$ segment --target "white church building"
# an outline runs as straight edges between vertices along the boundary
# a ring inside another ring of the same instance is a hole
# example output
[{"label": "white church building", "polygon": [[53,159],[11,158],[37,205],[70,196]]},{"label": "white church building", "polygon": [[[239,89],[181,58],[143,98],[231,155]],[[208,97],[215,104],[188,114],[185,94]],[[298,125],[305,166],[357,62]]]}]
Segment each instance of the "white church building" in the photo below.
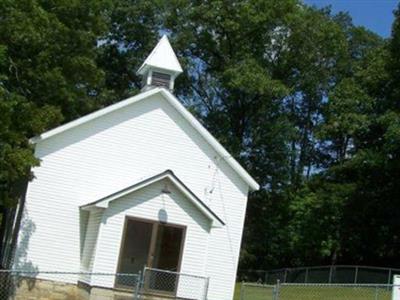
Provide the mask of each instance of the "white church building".
[{"label": "white church building", "polygon": [[[41,272],[50,271],[98,273],[137,273],[145,267],[209,278],[207,300],[232,300],[233,296],[245,215],[248,193],[259,189],[259,185],[246,171],[179,101],[173,94],[174,80],[183,71],[166,35],[159,42],[138,71],[143,78],[143,88],[141,93],[32,138],[36,156],[42,162],[33,171],[35,178],[28,184],[18,229],[18,235],[13,256],[13,268],[19,270],[33,270],[45,279],[113,289],[118,289],[120,284],[116,278],[74,274],[56,278]],[[171,294],[178,299],[197,299],[197,295],[180,288],[178,279]]]}]

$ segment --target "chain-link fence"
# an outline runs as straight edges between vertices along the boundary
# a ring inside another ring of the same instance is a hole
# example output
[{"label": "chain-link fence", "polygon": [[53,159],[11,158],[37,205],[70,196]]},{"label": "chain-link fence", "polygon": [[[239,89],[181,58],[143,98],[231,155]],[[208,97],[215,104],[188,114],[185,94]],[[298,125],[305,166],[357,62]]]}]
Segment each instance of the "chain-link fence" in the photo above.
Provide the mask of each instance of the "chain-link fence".
[{"label": "chain-link fence", "polygon": [[400,293],[395,296],[393,294],[395,289],[399,290],[400,286],[389,285],[385,284],[302,284],[288,283],[272,285],[267,285],[248,283],[241,283],[240,300],[393,300],[400,299]]},{"label": "chain-link fence", "polygon": [[400,269],[363,266],[336,265],[334,266],[322,266],[312,267],[288,268],[264,271],[266,270],[240,270],[238,273],[239,280],[249,282],[254,282],[266,284],[275,284],[278,279],[283,283],[334,283],[369,284],[392,284],[393,275],[400,274]]},{"label": "chain-link fence", "polygon": [[49,272],[0,270],[0,299],[5,300],[32,300],[53,299],[62,300],[75,299],[79,300],[98,299],[139,299],[139,292],[141,280],[139,274],[92,273],[74,272]]},{"label": "chain-link fence", "polygon": [[206,300],[207,296],[209,279],[204,277],[162,270],[145,268],[143,274],[107,273],[61,272],[25,271],[0,270],[0,300],[41,300],[45,299],[70,300],[92,300],[96,299],[109,300],[132,300],[147,299],[147,296],[156,296],[157,299],[183,299]]},{"label": "chain-link fence", "polygon": [[241,284],[240,293],[240,300],[248,300],[252,299],[263,300],[274,300],[275,298],[276,286],[274,285],[268,285],[252,283],[243,283]]},{"label": "chain-link fence", "polygon": [[174,299],[185,299],[206,300],[207,297],[209,278],[205,277],[157,269],[145,268],[144,273],[141,291],[141,294],[148,295],[164,295],[167,297]]}]

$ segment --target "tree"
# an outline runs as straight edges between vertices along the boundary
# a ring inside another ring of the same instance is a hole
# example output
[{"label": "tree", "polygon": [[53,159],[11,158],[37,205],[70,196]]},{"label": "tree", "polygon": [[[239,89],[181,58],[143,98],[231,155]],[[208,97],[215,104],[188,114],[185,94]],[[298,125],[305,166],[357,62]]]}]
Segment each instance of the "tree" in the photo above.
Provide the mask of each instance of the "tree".
[{"label": "tree", "polygon": [[[399,197],[400,147],[399,139],[400,129],[400,117],[398,107],[398,74],[400,65],[398,63],[398,51],[393,50],[397,45],[400,34],[399,27],[399,16],[397,11],[392,36],[388,44],[371,52],[366,62],[363,63],[357,75],[357,80],[364,89],[374,101],[373,110],[369,115],[366,129],[356,135],[354,142],[356,149],[354,155],[340,166],[332,168],[335,181],[354,184],[356,188],[347,205],[343,225],[347,230],[343,239],[344,259],[351,257],[361,262],[369,262],[370,264],[391,265],[398,262],[395,254],[398,250],[398,240],[397,233],[399,229]],[[357,230],[357,234],[348,234],[352,231]],[[366,245],[376,245],[370,248]]]},{"label": "tree", "polygon": [[104,72],[97,67],[95,61],[97,40],[107,27],[105,18],[102,13],[106,2],[100,1],[37,1],[33,0],[13,1],[5,0],[0,3],[0,110],[1,114],[0,129],[0,167],[1,205],[8,205],[15,203],[17,194],[15,187],[17,183],[31,178],[31,167],[39,163],[33,155],[33,150],[27,139],[61,123],[73,119],[86,113],[101,105]]},{"label": "tree", "polygon": [[[18,183],[32,178],[31,167],[38,165],[28,139],[48,129],[139,92],[141,86],[140,79],[135,73],[156,42],[160,34],[168,33],[186,72],[177,79],[175,92],[184,103],[261,184],[262,190],[250,195],[241,260],[241,268],[268,268],[281,266],[338,262],[380,264],[397,262],[399,203],[400,119],[399,115],[400,83],[400,14],[397,10],[391,38],[388,42],[362,27],[354,26],[349,15],[344,13],[332,14],[330,8],[318,9],[294,0],[262,0],[228,1],[191,1],[99,0],[80,1],[5,0],[0,3],[0,175],[2,206],[13,206],[18,196]],[[372,242],[375,247],[365,247]]]},{"label": "tree", "polygon": [[292,265],[336,264],[342,257],[342,237],[344,213],[344,208],[353,192],[354,186],[351,184],[340,184],[333,182],[323,176],[313,176],[312,180],[301,190],[294,194],[290,203],[290,219],[288,229],[289,233],[290,247],[293,252],[290,263]]},{"label": "tree", "polygon": [[141,77],[135,74],[156,43],[161,29],[164,12],[166,8],[164,1],[126,0],[118,0],[113,2],[112,6],[107,9],[107,14],[109,22],[109,27],[107,32],[99,42],[97,62],[99,67],[105,72],[105,85],[110,92],[106,100],[108,104],[118,101],[138,93],[141,87]]},{"label": "tree", "polygon": [[395,20],[392,29],[392,35],[389,46],[390,55],[390,59],[388,65],[388,71],[391,77],[391,83],[389,86],[390,92],[390,96],[396,109],[399,109],[400,89],[400,56],[399,52],[400,42],[400,4],[399,7],[395,12]]},{"label": "tree", "polygon": [[[305,194],[297,201],[301,212],[307,211],[296,218],[297,210],[293,211],[294,235],[300,243],[293,245],[294,250],[308,244],[304,249],[318,249],[318,245],[323,242],[328,246],[330,262],[369,264],[376,265],[392,265],[398,263],[395,254],[397,250],[399,224],[396,220],[400,217],[398,208],[399,190],[399,128],[399,117],[396,98],[396,75],[398,70],[396,63],[397,52],[393,50],[393,45],[396,41],[396,21],[394,25],[393,36],[388,45],[374,38],[366,32],[358,31],[357,40],[350,43],[353,49],[362,49],[362,51],[351,51],[352,64],[349,70],[330,93],[324,106],[323,121],[317,132],[323,146],[320,149],[326,158],[323,170],[318,175],[314,175],[306,184]],[[330,204],[337,202],[337,207],[332,210],[323,212],[317,211],[313,218],[314,222],[310,223],[308,213],[312,214],[313,210],[305,206],[309,199],[317,203],[326,198]],[[320,224],[322,220],[317,216],[340,218],[340,222],[332,222],[324,225]],[[319,224],[324,230],[324,234],[315,236],[317,229],[310,225]],[[316,245],[312,245],[300,237],[313,236],[312,240]],[[336,234],[332,235],[329,224],[334,225]],[[331,236],[335,237],[329,244],[324,242]],[[317,254],[312,252],[316,261]],[[331,185],[335,189],[327,190]]]},{"label": "tree", "polygon": [[[329,9],[320,10],[303,5],[295,1],[234,1],[228,6],[222,1],[193,1],[190,7],[184,9],[181,1],[175,1],[167,16],[166,26],[172,34],[173,41],[186,65],[186,78],[177,83],[178,95],[194,108],[205,124],[247,168],[261,184],[264,190],[251,196],[249,202],[242,255],[242,267],[269,267],[303,262],[307,259],[293,260],[298,244],[294,240],[316,228],[292,219],[300,214],[302,200],[305,206],[311,198],[328,204],[330,200],[340,206],[328,209],[333,216],[344,204],[338,200],[346,188],[335,197],[329,194],[334,190],[335,182],[325,187],[321,178],[318,187],[311,188],[307,184],[317,170],[325,170],[344,156],[343,146],[351,144],[347,135],[361,131],[373,104],[364,102],[365,91],[354,82],[359,60],[363,61],[369,50],[381,44],[381,39],[367,31],[354,26],[346,14],[332,15]],[[328,232],[319,232],[317,256],[308,254],[321,262],[332,257],[339,240],[327,243]],[[315,243],[303,244],[304,249],[315,247]],[[333,148],[340,157],[333,159],[332,152]],[[311,210],[315,215],[321,211]]]},{"label": "tree", "polygon": [[283,104],[289,90],[279,76],[279,66],[280,52],[285,50],[286,27],[297,8],[297,1],[233,1],[228,5],[223,1],[193,1],[189,7],[182,5],[182,1],[175,1],[167,16],[166,26],[171,33],[172,41],[185,66],[186,73],[178,79],[176,91],[185,104],[192,107],[206,126],[255,177],[265,190],[249,200],[245,233],[245,246],[242,253],[242,265],[248,267],[257,264],[266,265],[272,262],[278,263],[277,256],[278,246],[286,240],[276,235],[276,241],[271,243],[272,236],[267,234],[273,232],[285,218],[286,206],[274,202],[284,188],[288,181],[289,167],[287,157],[290,150],[286,142],[293,131],[284,110]]},{"label": "tree", "polygon": [[317,149],[317,140],[315,136],[315,131],[321,121],[324,99],[335,85],[348,60],[347,51],[347,43],[345,33],[339,24],[333,20],[329,10],[318,10],[304,6],[293,21],[291,25],[288,50],[286,51],[280,64],[282,68],[282,76],[292,91],[287,100],[286,110],[292,124],[297,132],[290,141],[291,149],[290,163],[291,167],[290,174],[292,188],[301,188],[303,180],[307,180],[315,168],[319,167],[320,158]]}]

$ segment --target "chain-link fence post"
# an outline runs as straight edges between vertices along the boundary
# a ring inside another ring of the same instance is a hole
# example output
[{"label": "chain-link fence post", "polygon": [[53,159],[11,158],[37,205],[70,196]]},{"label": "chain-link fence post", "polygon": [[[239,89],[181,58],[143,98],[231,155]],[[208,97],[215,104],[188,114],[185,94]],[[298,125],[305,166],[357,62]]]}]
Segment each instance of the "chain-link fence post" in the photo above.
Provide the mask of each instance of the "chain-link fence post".
[{"label": "chain-link fence post", "polygon": [[148,277],[148,275],[147,270],[148,270],[147,266],[145,266],[143,267],[142,278],[142,284],[141,289],[142,287],[143,292],[147,291],[148,287],[148,280],[149,282]]},{"label": "chain-link fence post", "polygon": [[245,285],[244,281],[242,281],[240,291],[240,300],[244,300],[244,293]]},{"label": "chain-link fence post", "polygon": [[277,288],[276,284],[273,288],[273,293],[272,297],[273,295],[272,299],[275,300],[277,299],[277,295],[276,297],[277,292]]},{"label": "chain-link fence post", "polygon": [[355,271],[354,284],[356,284],[358,279],[358,266],[356,266]]},{"label": "chain-link fence post", "polygon": [[135,289],[134,296],[134,300],[139,300],[140,298],[140,294],[139,296],[141,286],[142,278],[142,273],[140,270],[137,276]]},{"label": "chain-link fence post", "polygon": [[308,275],[309,269],[307,266],[305,269],[305,278],[304,283],[308,283]]},{"label": "chain-link fence post", "polygon": [[280,280],[278,279],[275,287],[274,300],[279,300],[280,286]]}]

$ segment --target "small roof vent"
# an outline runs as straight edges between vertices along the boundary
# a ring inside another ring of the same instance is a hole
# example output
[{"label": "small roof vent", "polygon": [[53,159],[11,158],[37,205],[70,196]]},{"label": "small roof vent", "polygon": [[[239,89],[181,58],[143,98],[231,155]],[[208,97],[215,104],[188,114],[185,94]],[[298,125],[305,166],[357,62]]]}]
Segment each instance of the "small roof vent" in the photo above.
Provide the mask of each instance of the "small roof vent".
[{"label": "small roof vent", "polygon": [[160,72],[153,72],[152,75],[151,85],[156,86],[164,87],[168,89],[169,89],[169,84],[171,79],[171,75],[162,73]]},{"label": "small roof vent", "polygon": [[183,71],[177,58],[172,48],[166,35],[164,35],[139,69],[136,73],[143,76],[143,85],[142,90],[147,90],[153,87],[163,87],[168,89],[172,91],[174,87],[174,81],[177,76]]}]

